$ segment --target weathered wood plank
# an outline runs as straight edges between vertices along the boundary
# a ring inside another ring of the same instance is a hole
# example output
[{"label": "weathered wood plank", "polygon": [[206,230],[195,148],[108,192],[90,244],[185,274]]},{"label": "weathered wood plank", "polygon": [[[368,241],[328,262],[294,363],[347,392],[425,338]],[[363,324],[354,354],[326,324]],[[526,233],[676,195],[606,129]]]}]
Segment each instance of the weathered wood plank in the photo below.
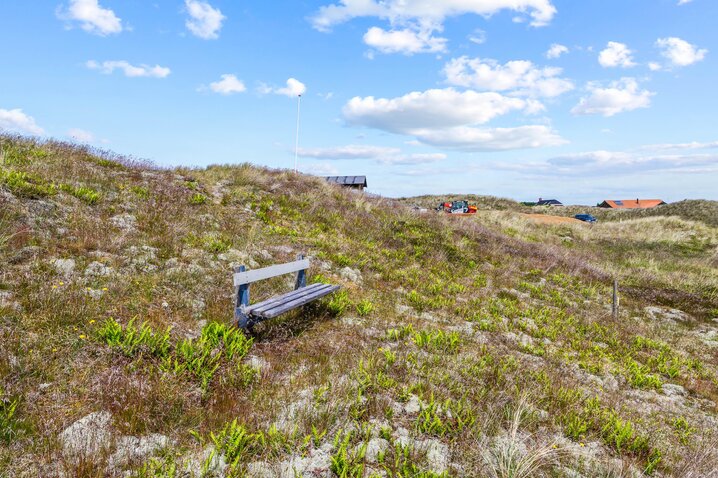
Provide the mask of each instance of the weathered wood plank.
[{"label": "weathered wood plank", "polygon": [[296,290],[277,296],[272,297],[264,301],[257,303],[245,308],[246,312],[249,313],[253,312],[259,309],[265,308],[275,303],[289,301],[294,299],[298,296],[305,295],[312,292],[314,290],[323,286],[325,284],[317,283],[301,289]]},{"label": "weathered wood plank", "polygon": [[327,284],[319,284],[319,287],[306,288],[295,291],[295,294],[287,295],[280,300],[272,300],[258,307],[252,308],[251,313],[258,314],[282,304],[291,302],[314,293],[317,291],[332,286]]},{"label": "weathered wood plank", "polygon": [[281,264],[253,270],[236,273],[233,275],[234,283],[234,287],[281,275],[299,271],[309,268],[310,262],[307,258],[289,263]]},{"label": "weathered wood plank", "polygon": [[261,313],[261,316],[268,319],[278,316],[290,310],[294,309],[327,295],[332,293],[340,288],[340,286],[330,286],[330,287],[321,289],[309,295],[284,304],[282,304],[276,307],[265,311]]}]

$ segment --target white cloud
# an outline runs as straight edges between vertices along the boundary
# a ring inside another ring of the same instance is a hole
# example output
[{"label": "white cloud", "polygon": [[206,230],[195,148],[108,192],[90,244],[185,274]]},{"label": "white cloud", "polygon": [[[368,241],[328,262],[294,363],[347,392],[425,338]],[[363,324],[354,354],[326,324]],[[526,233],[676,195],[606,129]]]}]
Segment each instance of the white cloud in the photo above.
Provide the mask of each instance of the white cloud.
[{"label": "white cloud", "polygon": [[44,130],[38,126],[34,118],[26,114],[20,109],[11,109],[13,110],[0,109],[0,130],[5,130],[13,132],[40,135],[44,134]]},{"label": "white cloud", "polygon": [[442,128],[472,124],[483,124],[498,116],[514,111],[520,111],[528,107],[528,102],[522,99],[508,97],[492,92],[481,93],[473,91],[458,92],[452,88],[434,89],[423,92],[413,92],[400,97],[391,99],[368,97],[354,97],[343,108],[344,116],[350,124],[370,127],[398,133],[404,133],[420,128]]},{"label": "white cloud", "polygon": [[226,18],[219,9],[212,7],[209,3],[198,0],[185,0],[185,6],[190,17],[185,24],[189,31],[196,36],[203,39],[218,39],[223,22]]},{"label": "white cloud", "polygon": [[633,61],[632,52],[625,44],[617,42],[610,41],[605,49],[600,52],[598,61],[602,66],[607,68],[614,67],[620,67],[627,68],[635,66],[637,64]]},{"label": "white cloud", "polygon": [[633,78],[624,78],[620,80],[612,82],[608,87],[604,88],[597,83],[589,83],[587,86],[590,96],[582,98],[579,103],[570,111],[576,115],[602,115],[606,117],[610,117],[622,112],[635,110],[641,108],[647,108],[650,104],[650,100],[654,93],[644,89],[640,89],[637,81]]},{"label": "white cloud", "polygon": [[323,163],[311,163],[305,165],[300,163],[299,167],[300,171],[309,174],[320,176],[335,176],[339,175],[339,170],[333,164]]},{"label": "white cloud", "polygon": [[660,63],[656,62],[650,62],[649,61],[648,66],[651,71],[659,71],[662,69],[662,65]]},{"label": "white cloud", "polygon": [[60,7],[57,11],[57,15],[61,20],[76,21],[80,23],[80,27],[87,32],[103,36],[120,33],[123,29],[122,20],[110,9],[104,8],[100,6],[98,0],[70,0],[69,5],[65,8]]},{"label": "white cloud", "polygon": [[229,95],[239,93],[246,91],[246,85],[233,74],[224,74],[220,76],[220,80],[215,82],[210,83],[209,87],[213,92],[225,95]]},{"label": "white cloud", "polygon": [[446,52],[446,39],[432,36],[432,29],[418,30],[408,28],[404,29],[387,31],[377,27],[371,27],[363,37],[364,42],[369,46],[374,48],[383,53],[402,53],[406,55],[412,55],[418,53]]},{"label": "white cloud", "polygon": [[394,165],[412,165],[433,163],[445,160],[448,156],[442,153],[417,153],[408,155],[390,156],[378,159],[378,161],[383,164]]},{"label": "white cloud", "polygon": [[152,66],[142,64],[138,66],[133,65],[126,61],[105,61],[101,63],[94,61],[88,61],[85,66],[92,70],[97,70],[104,74],[111,74],[116,70],[121,70],[126,77],[140,77],[165,78],[170,75],[171,71],[168,67],[162,67],[158,65]]},{"label": "white cloud", "polygon": [[641,150],[659,151],[676,150],[690,150],[713,149],[718,148],[718,140],[713,142],[700,142],[678,143],[670,143],[647,145],[640,147]]},{"label": "white cloud", "polygon": [[67,136],[78,142],[83,143],[91,143],[95,141],[94,135],[91,132],[77,128],[73,128],[67,132]]},{"label": "white cloud", "polygon": [[398,148],[376,146],[354,145],[348,145],[339,147],[323,148],[300,148],[297,153],[303,157],[309,157],[317,159],[343,160],[362,159],[378,159],[384,156],[396,156],[402,151]]},{"label": "white cloud", "polygon": [[441,129],[419,129],[412,132],[423,143],[435,146],[465,151],[480,152],[537,148],[562,145],[567,142],[549,127],[542,125],[528,125],[511,128],[482,128],[463,126]]},{"label": "white cloud", "polygon": [[485,43],[487,39],[487,35],[485,31],[480,29],[476,29],[473,33],[469,35],[468,39],[473,43],[478,44],[483,44]]},{"label": "white cloud", "polygon": [[585,177],[589,175],[593,177],[622,176],[652,172],[692,174],[718,173],[718,154],[693,154],[673,155],[648,153],[643,151],[652,147],[643,147],[634,152],[618,151],[595,151],[575,153],[551,158],[546,160],[527,163],[493,163],[488,166],[494,169],[509,170],[523,173],[526,177],[541,177],[562,178]]},{"label": "white cloud", "polygon": [[452,149],[471,151],[488,151],[537,147],[562,144],[563,140],[547,126],[523,126],[515,128],[477,128],[497,117],[516,111],[531,112],[537,109],[537,101],[509,97],[493,92],[457,91],[452,88],[415,92],[396,98],[354,97],[343,107],[343,114],[349,124],[373,128],[393,133],[413,136],[422,143]]},{"label": "white cloud", "polygon": [[411,165],[431,163],[446,159],[446,155],[442,153],[429,153],[403,154],[399,148],[364,145],[349,145],[345,146],[322,148],[300,148],[298,152],[299,156],[318,159],[333,160],[350,160],[365,159],[372,160],[385,165]]},{"label": "white cloud", "polygon": [[597,151],[564,156],[550,159],[548,163],[555,168],[559,168],[559,173],[581,175],[588,171],[606,175],[644,172],[645,171],[668,171],[683,172],[706,171],[706,168],[718,171],[718,156],[714,154],[668,155],[648,155],[636,153],[622,152]]},{"label": "white cloud", "polygon": [[488,17],[502,10],[510,10],[529,15],[533,26],[543,26],[548,24],[557,12],[550,0],[447,0],[431,2],[426,0],[340,0],[338,4],[327,5],[320,8],[318,12],[310,19],[315,29],[322,31],[328,31],[335,25],[345,22],[357,17],[376,17],[390,21],[392,25],[409,23],[414,22],[423,25],[441,25],[447,17],[469,14],[475,14]]},{"label": "white cloud", "polygon": [[518,95],[553,97],[558,96],[573,89],[574,85],[571,81],[557,77],[562,73],[562,69],[553,67],[539,68],[529,61],[510,61],[502,65],[491,59],[469,58],[465,56],[452,60],[445,65],[443,72],[450,84],[459,86],[468,87],[491,91],[512,91]]},{"label": "white cloud", "polygon": [[307,89],[305,84],[294,78],[289,78],[286,82],[286,86],[282,88],[272,88],[265,85],[260,86],[260,92],[265,93],[272,93],[280,95],[284,95],[290,97],[296,97],[305,93]]},{"label": "white cloud", "polygon": [[550,47],[545,56],[549,59],[555,59],[560,57],[560,56],[569,52],[569,48],[564,45],[554,43]]},{"label": "white cloud", "polygon": [[687,4],[693,1],[691,0],[679,0],[678,3],[679,6]]},{"label": "white cloud", "polygon": [[676,37],[669,37],[656,40],[656,46],[662,49],[661,54],[670,61],[673,66],[684,67],[696,63],[703,60],[708,52],[708,49],[700,49],[686,41]]}]

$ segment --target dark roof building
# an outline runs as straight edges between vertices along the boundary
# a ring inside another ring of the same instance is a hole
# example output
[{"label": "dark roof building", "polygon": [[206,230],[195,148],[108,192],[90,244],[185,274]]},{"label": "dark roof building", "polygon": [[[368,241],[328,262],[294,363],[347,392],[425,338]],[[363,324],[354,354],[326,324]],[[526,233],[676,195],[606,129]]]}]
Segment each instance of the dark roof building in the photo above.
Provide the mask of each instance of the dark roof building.
[{"label": "dark roof building", "polygon": [[367,183],[366,176],[331,176],[326,178],[327,181],[345,187],[362,190],[367,187]]},{"label": "dark roof building", "polygon": [[539,198],[539,201],[535,204],[538,206],[563,206],[563,204],[559,201],[555,199],[545,199]]},{"label": "dark roof building", "polygon": [[666,204],[665,202],[659,199],[631,199],[629,200],[606,200],[598,205],[597,207],[619,209],[643,209],[652,208],[661,205]]}]

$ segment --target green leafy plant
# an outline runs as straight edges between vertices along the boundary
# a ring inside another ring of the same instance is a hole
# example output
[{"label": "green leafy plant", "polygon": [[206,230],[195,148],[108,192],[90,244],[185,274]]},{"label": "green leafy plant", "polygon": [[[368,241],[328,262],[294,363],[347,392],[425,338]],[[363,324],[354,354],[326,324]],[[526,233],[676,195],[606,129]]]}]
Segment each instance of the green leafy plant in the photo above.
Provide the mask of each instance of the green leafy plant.
[{"label": "green leafy plant", "polygon": [[2,397],[0,400],[0,443],[10,444],[13,441],[18,438],[24,429],[23,423],[18,419],[17,412],[19,400]]},{"label": "green leafy plant", "polygon": [[363,477],[364,471],[364,456],[366,452],[366,444],[361,445],[359,449],[356,453],[348,451],[352,440],[352,433],[348,432],[344,433],[341,431],[336,434],[334,441],[334,447],[336,451],[331,457],[331,461],[330,470],[339,478],[359,478]]},{"label": "green leafy plant", "polygon": [[78,187],[66,184],[60,184],[59,189],[81,200],[89,205],[93,205],[97,203],[101,198],[101,194],[97,191],[91,188],[83,186]]},{"label": "green leafy plant", "polygon": [[123,328],[114,318],[109,318],[104,323],[97,331],[99,337],[103,340],[111,347],[118,347],[126,356],[133,357],[139,354],[144,353],[162,358],[168,355],[170,348],[170,328],[158,333],[154,331],[146,321],[141,324],[136,324],[136,318],[131,319],[127,326]]},{"label": "green leafy plant", "polygon": [[204,204],[208,201],[208,197],[205,195],[201,193],[197,192],[192,195],[189,200],[190,204],[195,206]]},{"label": "green leafy plant", "polygon": [[347,291],[342,289],[333,295],[327,306],[328,309],[332,315],[337,316],[341,316],[345,311],[351,304]]},{"label": "green leafy plant", "polygon": [[691,426],[690,425],[685,417],[681,416],[673,419],[673,427],[679,439],[680,443],[684,445],[688,445],[690,437],[695,433],[696,429]]},{"label": "green leafy plant", "polygon": [[0,168],[0,184],[5,185],[15,196],[32,199],[39,199],[54,195],[56,193],[56,189],[54,185],[36,175],[17,171],[7,171]]},{"label": "green leafy plant", "polygon": [[172,348],[170,341],[170,327],[162,332],[155,332],[146,322],[138,325],[133,318],[126,327],[122,327],[118,322],[110,317],[97,331],[98,336],[111,347],[118,347],[127,357],[138,357],[142,355],[152,356],[160,359],[160,368],[177,375],[186,375],[197,381],[203,391],[207,391],[216,372],[225,365],[234,362],[236,366],[227,368],[228,373],[241,384],[247,384],[256,377],[256,370],[239,362],[251,348],[254,339],[246,337],[239,329],[223,324],[213,322],[206,325],[198,339],[182,339]]},{"label": "green leafy plant", "polygon": [[263,433],[250,433],[244,425],[240,423],[236,419],[225,425],[225,427],[217,433],[210,433],[210,439],[215,447],[215,453],[224,455],[226,462],[232,467],[236,467],[244,457],[261,451],[265,443],[265,438]]},{"label": "green leafy plant", "polygon": [[148,199],[150,194],[149,188],[140,186],[132,186],[131,188],[130,186],[130,191],[137,197],[144,200]]},{"label": "green leafy plant", "polygon": [[363,317],[368,315],[374,310],[374,306],[371,301],[367,299],[364,299],[356,304],[356,310],[359,316]]},{"label": "green leafy plant", "polygon": [[413,333],[412,340],[417,346],[439,352],[450,353],[456,352],[458,348],[460,340],[458,332],[451,332],[447,333],[441,330],[437,330],[433,332],[424,330]]}]

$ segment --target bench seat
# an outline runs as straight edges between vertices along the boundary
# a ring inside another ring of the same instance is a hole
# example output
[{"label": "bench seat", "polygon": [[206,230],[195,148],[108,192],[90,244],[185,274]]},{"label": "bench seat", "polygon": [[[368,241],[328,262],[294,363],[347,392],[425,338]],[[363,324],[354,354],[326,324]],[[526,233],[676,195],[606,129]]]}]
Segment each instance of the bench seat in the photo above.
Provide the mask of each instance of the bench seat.
[{"label": "bench seat", "polygon": [[295,308],[300,307],[312,301],[332,293],[341,287],[329,284],[315,283],[269,299],[252,305],[245,308],[245,313],[250,316],[263,319],[268,319],[273,318]]}]

